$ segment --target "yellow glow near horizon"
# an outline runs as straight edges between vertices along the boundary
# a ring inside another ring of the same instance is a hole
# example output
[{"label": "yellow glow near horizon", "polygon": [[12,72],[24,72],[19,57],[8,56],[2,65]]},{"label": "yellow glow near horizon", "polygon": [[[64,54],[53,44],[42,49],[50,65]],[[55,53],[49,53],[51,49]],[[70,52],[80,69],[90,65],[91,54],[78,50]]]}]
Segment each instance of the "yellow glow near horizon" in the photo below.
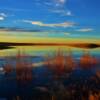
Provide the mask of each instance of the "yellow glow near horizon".
[{"label": "yellow glow near horizon", "polygon": [[20,42],[25,43],[100,43],[100,40],[98,39],[91,39],[93,38],[88,39],[76,38],[56,38],[42,37],[23,37],[9,36],[0,36],[0,42],[9,42],[22,43]]},{"label": "yellow glow near horizon", "polygon": [[61,37],[49,37],[45,36],[47,37],[43,36],[45,37],[41,36],[43,37],[37,36],[35,35],[38,33],[34,32],[21,32],[17,33],[19,32],[14,32],[0,31],[0,42],[10,42],[21,43],[19,42],[26,43],[100,43],[100,39],[94,38],[87,38],[89,37],[85,38],[75,38],[63,37],[59,38]]}]

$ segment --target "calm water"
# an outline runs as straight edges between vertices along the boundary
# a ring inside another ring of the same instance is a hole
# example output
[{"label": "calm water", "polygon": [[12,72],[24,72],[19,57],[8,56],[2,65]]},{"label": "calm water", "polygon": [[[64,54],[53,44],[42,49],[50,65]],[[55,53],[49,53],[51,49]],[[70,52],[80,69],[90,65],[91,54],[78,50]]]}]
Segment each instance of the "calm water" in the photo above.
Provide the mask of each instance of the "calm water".
[{"label": "calm water", "polygon": [[[31,95],[35,93],[36,89],[36,88],[41,87],[45,87],[49,89],[57,80],[53,80],[53,76],[52,71],[48,70],[46,66],[40,66],[38,67],[33,69],[33,78],[32,82],[27,84],[28,85],[24,85],[18,84],[18,83],[15,78],[16,76],[15,72],[11,73],[7,75],[1,72],[0,75],[0,97],[10,96],[15,95],[15,96],[20,95]],[[5,56],[14,56],[18,51],[19,49],[22,53],[30,55],[32,58],[32,62],[35,63],[46,61],[45,56],[50,55],[54,55],[57,50],[60,49],[66,54],[67,53],[69,53],[69,48],[72,52],[73,57],[75,60],[77,64],[79,61],[79,59],[82,55],[84,50],[82,49],[73,48],[69,47],[56,47],[44,46],[38,47],[40,46],[37,46],[33,47],[18,47],[14,49],[4,50],[0,51],[1,58],[0,59],[0,68],[5,63],[5,59],[4,61]],[[93,75],[94,77],[96,72],[99,68],[100,70],[100,64],[97,64],[95,68],[89,69],[88,70],[76,69],[72,72],[70,73],[69,77],[63,78],[60,79],[61,83],[65,86],[69,86],[71,84],[83,84],[87,79],[88,84],[91,84],[90,79]],[[97,57],[95,58],[99,58],[100,56],[100,48],[97,49],[89,50],[91,55]],[[16,60],[14,58],[10,58],[13,60],[13,65],[15,65],[14,61]],[[94,87],[96,88],[100,88],[99,86]],[[91,83],[94,84],[95,84],[95,82]],[[34,75],[36,76],[38,77],[34,77]],[[49,75],[46,74],[49,73]],[[91,86],[90,87],[91,89]]]},{"label": "calm water", "polygon": [[0,56],[4,56],[9,55],[7,56],[11,55],[9,56],[14,55],[17,53],[18,53],[19,49],[22,53],[26,53],[26,54],[39,56],[44,55],[42,56],[46,55],[50,54],[48,55],[52,54],[51,55],[58,51],[59,49],[65,53],[66,53],[70,52],[68,51],[71,50],[73,55],[75,56],[76,55],[82,55],[84,51],[88,51],[94,56],[100,56],[100,48],[93,49],[89,49],[77,48],[65,46],[18,46],[12,49],[1,50],[0,52]]}]

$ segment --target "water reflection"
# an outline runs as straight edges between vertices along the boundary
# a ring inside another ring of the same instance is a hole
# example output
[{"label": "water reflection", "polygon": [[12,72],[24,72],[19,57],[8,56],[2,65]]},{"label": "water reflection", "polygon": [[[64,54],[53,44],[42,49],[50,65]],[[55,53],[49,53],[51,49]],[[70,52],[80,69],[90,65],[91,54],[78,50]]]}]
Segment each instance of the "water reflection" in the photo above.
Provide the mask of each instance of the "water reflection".
[{"label": "water reflection", "polygon": [[[100,72],[100,61],[99,63],[100,58],[96,55],[95,56],[90,52],[85,50],[85,52],[81,51],[81,49],[76,49],[75,48],[72,49],[63,47],[59,49],[59,47],[47,47],[43,46],[45,47],[33,47],[29,48],[23,47],[18,47],[19,51],[21,48],[21,52],[13,49],[14,56],[12,53],[11,56],[10,56],[1,57],[0,64],[1,66],[0,71],[3,73],[0,73],[0,96],[5,98],[8,100],[100,100]],[[37,50],[42,52],[42,54],[37,56],[35,51],[38,51]],[[78,53],[74,55],[74,51],[75,53],[76,51],[77,50]],[[12,51],[8,50],[6,52],[11,52]],[[31,54],[32,52],[36,55],[32,55]],[[33,51],[30,53],[30,50]],[[43,54],[42,50],[43,51],[45,52]],[[2,51],[3,52],[5,52],[6,51]]]}]

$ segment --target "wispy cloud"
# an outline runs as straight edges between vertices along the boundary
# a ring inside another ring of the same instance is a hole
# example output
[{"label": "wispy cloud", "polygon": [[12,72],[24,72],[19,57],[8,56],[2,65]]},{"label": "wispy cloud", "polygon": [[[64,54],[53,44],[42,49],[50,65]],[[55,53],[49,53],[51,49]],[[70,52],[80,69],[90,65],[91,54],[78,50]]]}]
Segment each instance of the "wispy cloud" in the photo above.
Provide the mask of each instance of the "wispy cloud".
[{"label": "wispy cloud", "polygon": [[0,16],[5,17],[7,17],[7,14],[6,14],[2,12],[1,11]]},{"label": "wispy cloud", "polygon": [[63,4],[65,4],[67,0],[49,0],[45,1],[45,0],[43,2],[39,2],[42,0],[36,0],[35,3],[37,5],[45,5],[49,6],[60,7],[65,5]]},{"label": "wispy cloud", "polygon": [[5,13],[1,12],[0,15],[0,21],[3,21],[7,16]]},{"label": "wispy cloud", "polygon": [[81,29],[77,30],[77,31],[82,32],[91,32],[95,29],[89,28],[85,28]]},{"label": "wispy cloud", "polygon": [[68,0],[53,0],[54,6],[55,7],[50,8],[49,12],[50,11],[54,13],[56,13],[62,16],[73,16],[72,11],[68,9],[67,10],[67,6],[66,8],[64,7],[68,5],[67,4]]},{"label": "wispy cloud", "polygon": [[16,8],[11,8],[1,7],[0,10],[2,10],[2,9],[6,11],[10,11],[11,13],[11,11],[22,12],[31,12],[32,10],[33,9],[28,9]]},{"label": "wispy cloud", "polygon": [[70,11],[68,11],[64,13],[64,15],[71,16],[73,16],[72,12]]},{"label": "wispy cloud", "polygon": [[3,21],[5,18],[2,16],[0,16],[0,21]]},{"label": "wispy cloud", "polygon": [[43,27],[72,27],[76,25],[77,24],[73,22],[69,22],[57,23],[51,23],[53,24],[49,23],[51,24],[44,23],[40,21],[33,21],[27,20],[23,20],[23,22],[33,24],[31,25],[35,25]]},{"label": "wispy cloud", "polygon": [[52,6],[52,3],[50,2],[44,2],[44,4],[48,6]]},{"label": "wispy cloud", "polygon": [[35,4],[39,6],[41,5],[44,6],[48,6],[49,10],[47,11],[51,12],[56,13],[62,16],[73,16],[72,11],[67,9],[68,8],[65,8],[66,5],[65,4],[69,1],[67,0],[49,0],[51,1],[47,0],[49,1],[45,1],[41,3],[40,1],[37,1]]},{"label": "wispy cloud", "polygon": [[66,2],[68,0],[54,0],[54,1],[57,7],[58,6],[63,6]]},{"label": "wispy cloud", "polygon": [[7,32],[11,31],[18,32],[45,32],[43,30],[35,29],[29,29],[18,27],[0,27],[0,32],[3,31],[7,31]]},{"label": "wispy cloud", "polygon": [[73,16],[72,12],[69,10],[57,10],[53,9],[55,10],[51,10],[51,12],[59,14],[62,16]]}]

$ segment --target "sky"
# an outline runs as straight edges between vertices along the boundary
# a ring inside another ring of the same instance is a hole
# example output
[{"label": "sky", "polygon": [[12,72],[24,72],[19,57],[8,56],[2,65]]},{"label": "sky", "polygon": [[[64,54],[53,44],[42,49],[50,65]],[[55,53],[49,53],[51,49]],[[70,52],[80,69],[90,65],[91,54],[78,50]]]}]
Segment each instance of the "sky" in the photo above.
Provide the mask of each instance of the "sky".
[{"label": "sky", "polygon": [[[100,36],[100,12],[99,14],[100,8],[100,0],[0,0],[0,41],[14,41],[18,42],[19,40],[21,41],[25,41],[36,42],[36,39],[38,42],[40,38],[43,38],[42,42],[46,37],[47,40],[45,40],[46,42],[49,39],[47,38],[51,38],[50,42],[53,39],[58,42],[60,40],[64,39],[63,41],[67,40],[69,41],[73,41],[73,39],[77,40],[81,41],[79,40],[87,41],[88,38],[88,42],[100,42],[99,40]],[[35,40],[32,39],[36,38],[35,39]]]}]

